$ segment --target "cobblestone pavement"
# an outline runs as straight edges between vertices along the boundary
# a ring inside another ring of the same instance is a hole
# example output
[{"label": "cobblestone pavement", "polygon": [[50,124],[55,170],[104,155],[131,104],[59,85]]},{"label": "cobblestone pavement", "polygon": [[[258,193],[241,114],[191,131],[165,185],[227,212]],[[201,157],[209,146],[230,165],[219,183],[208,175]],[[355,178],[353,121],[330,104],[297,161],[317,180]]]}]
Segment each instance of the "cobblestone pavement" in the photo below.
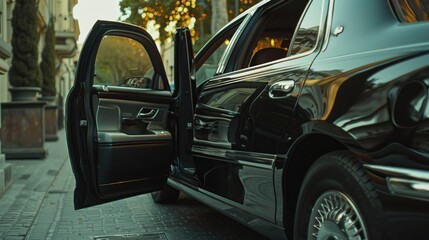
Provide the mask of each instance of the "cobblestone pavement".
[{"label": "cobblestone pavement", "polygon": [[93,239],[98,240],[141,239],[145,240],[166,239],[172,240],[189,239],[266,239],[257,233],[188,197],[182,194],[177,204],[171,205],[159,205],[153,203],[151,197],[147,194],[81,210],[75,211],[73,205],[73,199],[74,179],[68,159],[64,131],[59,131],[59,141],[45,143],[50,153],[45,160],[8,160],[13,166],[14,181],[12,186],[0,200],[0,239],[36,239]]}]

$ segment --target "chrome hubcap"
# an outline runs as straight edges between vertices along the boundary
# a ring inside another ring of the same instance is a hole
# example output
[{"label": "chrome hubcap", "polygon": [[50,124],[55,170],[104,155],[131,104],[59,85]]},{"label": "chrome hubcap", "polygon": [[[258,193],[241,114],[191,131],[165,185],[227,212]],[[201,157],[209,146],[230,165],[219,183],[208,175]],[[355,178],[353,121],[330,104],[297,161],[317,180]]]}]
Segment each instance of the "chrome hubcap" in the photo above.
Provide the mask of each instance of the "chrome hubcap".
[{"label": "chrome hubcap", "polygon": [[364,223],[354,203],[345,195],[337,191],[328,191],[318,198],[312,210],[309,223],[308,232],[308,239],[319,240],[366,240],[368,239]]}]

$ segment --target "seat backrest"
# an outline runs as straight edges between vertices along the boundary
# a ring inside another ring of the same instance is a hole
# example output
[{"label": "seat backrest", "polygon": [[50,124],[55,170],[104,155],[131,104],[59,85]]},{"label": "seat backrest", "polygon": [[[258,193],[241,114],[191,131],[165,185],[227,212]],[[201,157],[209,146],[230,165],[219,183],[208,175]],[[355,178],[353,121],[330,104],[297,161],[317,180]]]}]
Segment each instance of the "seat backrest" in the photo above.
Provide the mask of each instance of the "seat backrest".
[{"label": "seat backrest", "polygon": [[283,58],[285,58],[287,54],[287,51],[281,48],[265,48],[258,51],[253,55],[250,63],[249,66],[253,66],[257,65],[276,60]]}]

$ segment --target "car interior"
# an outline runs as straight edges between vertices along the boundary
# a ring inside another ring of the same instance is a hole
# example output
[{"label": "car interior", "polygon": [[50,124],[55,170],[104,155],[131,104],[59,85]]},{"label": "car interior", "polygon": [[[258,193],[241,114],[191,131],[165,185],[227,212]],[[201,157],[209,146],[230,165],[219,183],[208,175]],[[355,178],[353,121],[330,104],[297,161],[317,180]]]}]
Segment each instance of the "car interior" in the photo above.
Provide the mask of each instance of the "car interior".
[{"label": "car interior", "polygon": [[[231,55],[229,62],[224,71],[224,73],[255,66],[284,58],[291,54],[289,50],[293,35],[299,22],[300,17],[308,2],[307,0],[293,0],[265,10],[259,18],[254,22],[249,24],[253,27],[244,31],[245,37],[240,39],[238,45],[243,47],[236,47]],[[245,17],[244,15],[240,20],[235,23],[228,31],[212,40],[211,47],[205,49],[197,54],[196,70],[196,76],[197,86],[219,73],[216,72],[219,62],[219,55],[223,54],[226,47],[230,42]]]},{"label": "car interior", "polygon": [[299,22],[301,16],[306,6],[308,1],[298,1],[290,1],[279,6],[274,7],[265,11],[262,16],[255,25],[256,26],[250,36],[252,36],[244,49],[252,49],[252,51],[244,51],[241,58],[241,67],[237,66],[238,69],[242,68],[251,67],[284,58],[288,56],[289,47],[294,33]]}]

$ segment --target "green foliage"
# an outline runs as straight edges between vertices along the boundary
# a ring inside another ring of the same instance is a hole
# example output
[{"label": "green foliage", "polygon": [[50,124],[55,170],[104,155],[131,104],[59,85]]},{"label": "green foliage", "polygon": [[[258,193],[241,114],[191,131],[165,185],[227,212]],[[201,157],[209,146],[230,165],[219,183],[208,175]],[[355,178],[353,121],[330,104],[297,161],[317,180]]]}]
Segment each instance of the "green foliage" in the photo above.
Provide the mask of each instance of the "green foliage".
[{"label": "green foliage", "polygon": [[55,96],[56,94],[55,78],[56,74],[55,69],[55,61],[56,57],[55,46],[55,31],[54,24],[52,16],[46,32],[45,37],[45,43],[44,48],[42,52],[42,61],[40,67],[41,72],[43,81],[42,88],[42,96]]},{"label": "green foliage", "polygon": [[37,7],[36,0],[16,0],[14,10],[13,8],[12,26],[13,30],[12,39],[12,65],[9,71],[9,80],[12,86],[19,87],[40,87],[41,83],[38,74],[38,50],[37,43],[38,45],[37,28]]},{"label": "green foliage", "polygon": [[135,40],[120,36],[105,36],[103,39],[98,49],[95,67],[95,75],[94,84],[107,85],[123,85],[126,79],[133,76],[145,76],[147,73],[149,77],[152,77],[153,72],[151,71],[152,65],[149,55],[143,46]]},{"label": "green foliage", "polygon": [[121,0],[120,7],[123,14],[128,17],[124,21],[144,27],[151,21],[155,21],[159,25],[161,42],[164,42],[170,35],[165,29],[172,21],[176,21],[178,26],[186,26],[190,23],[190,18],[196,15],[196,6],[188,2],[188,4],[174,0],[155,1],[149,0]]},{"label": "green foliage", "polygon": [[[211,0],[167,0],[163,1],[151,0],[121,0],[120,7],[123,16],[126,16],[125,21],[145,28],[150,21],[154,21],[158,24],[160,36],[159,40],[163,43],[167,38],[171,37],[172,32],[168,32],[166,29],[171,22],[176,22],[176,26],[190,27],[190,25],[194,25],[194,29],[191,33],[194,40],[202,39],[202,36],[206,39],[206,35],[210,36],[214,33],[210,33],[211,13]],[[238,11],[242,12],[261,0],[239,0]],[[229,20],[236,16],[236,0],[225,0],[228,4],[228,12]]]}]

